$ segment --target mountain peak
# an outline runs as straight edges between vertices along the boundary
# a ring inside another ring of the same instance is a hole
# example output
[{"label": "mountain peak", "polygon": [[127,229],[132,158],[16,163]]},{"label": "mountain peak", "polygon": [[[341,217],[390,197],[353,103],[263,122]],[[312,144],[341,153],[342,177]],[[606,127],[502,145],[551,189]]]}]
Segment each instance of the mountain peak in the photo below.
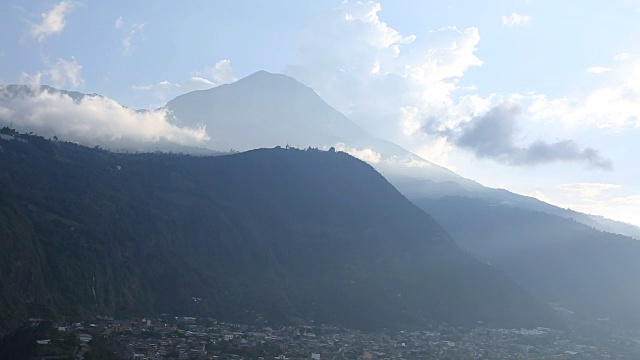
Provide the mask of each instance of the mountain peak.
[{"label": "mountain peak", "polygon": [[263,70],[259,70],[248,76],[240,80],[241,81],[253,80],[258,79],[279,80],[283,80],[292,81],[298,83],[300,83],[298,81],[293,78],[283,74],[277,73],[273,73]]},{"label": "mountain peak", "polygon": [[304,92],[308,95],[311,93],[316,96],[315,92],[310,88],[291,77],[283,74],[269,72],[264,70],[260,70],[246,77],[241,79],[234,83],[227,85],[243,88],[241,89],[250,88],[256,90],[268,89],[271,91],[303,92]]},{"label": "mountain peak", "polygon": [[289,78],[289,77],[283,74],[276,73],[272,73],[265,70],[259,70],[244,78],[245,79],[255,78],[258,77],[275,77],[273,78],[281,77],[285,77]]},{"label": "mountain peak", "polygon": [[212,149],[224,151],[229,149],[244,150],[259,148],[290,145],[301,148],[314,147],[327,149],[333,147],[374,163],[382,171],[416,170],[416,167],[407,164],[420,164],[419,170],[426,178],[441,181],[465,181],[461,177],[450,171],[424,160],[395,144],[373,137],[344,115],[327,104],[313,89],[286,75],[273,73],[261,70],[233,83],[206,90],[196,91],[179,96],[167,103],[166,107],[172,116],[171,121],[182,126],[196,126],[205,125],[213,138],[209,145]]},{"label": "mountain peak", "polygon": [[227,149],[246,150],[258,148],[290,145],[303,148],[311,146],[321,148],[334,146],[338,143],[348,143],[350,139],[361,139],[368,136],[364,131],[342,114],[328,105],[310,88],[290,77],[282,74],[276,74],[261,70],[233,83],[206,90],[191,92],[177,97],[171,101],[166,106],[174,117],[173,121],[188,126],[206,125],[212,131],[213,139],[211,146],[218,149]]}]

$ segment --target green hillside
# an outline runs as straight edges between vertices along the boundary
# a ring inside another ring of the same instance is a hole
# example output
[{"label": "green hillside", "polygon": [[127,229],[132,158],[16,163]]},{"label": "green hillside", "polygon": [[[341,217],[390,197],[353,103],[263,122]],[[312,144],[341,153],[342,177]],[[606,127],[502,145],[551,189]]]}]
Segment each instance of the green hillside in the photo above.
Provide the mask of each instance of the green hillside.
[{"label": "green hillside", "polygon": [[474,324],[480,320],[495,326],[557,325],[555,315],[500,272],[462,252],[434,220],[403,197],[370,166],[343,153],[281,149],[266,149],[219,157],[199,157],[165,154],[120,154],[20,134],[25,141],[0,141],[4,152],[0,153],[0,326],[4,331],[13,328],[30,316],[62,317],[123,316],[163,313],[210,316],[228,320],[253,321],[259,314],[270,321],[282,323],[314,321],[358,328],[415,327],[433,320],[459,324]]}]

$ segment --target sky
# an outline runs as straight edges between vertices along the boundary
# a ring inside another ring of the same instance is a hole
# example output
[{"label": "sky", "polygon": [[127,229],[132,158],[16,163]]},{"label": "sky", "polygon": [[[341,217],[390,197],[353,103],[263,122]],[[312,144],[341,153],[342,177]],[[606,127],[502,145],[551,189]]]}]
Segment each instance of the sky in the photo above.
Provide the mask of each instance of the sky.
[{"label": "sky", "polygon": [[[39,109],[30,122],[57,121],[73,131],[100,132],[113,138],[129,137],[153,142],[161,137],[184,145],[207,138],[209,129],[184,129],[167,123],[161,110],[138,114],[130,109],[157,109],[179,94],[229,83],[260,70],[287,74],[313,88],[324,100],[374,135],[398,143],[414,153],[487,186],[503,188],[563,207],[640,225],[640,68],[640,0],[586,1],[424,1],[420,0],[368,1],[288,0],[264,2],[227,0],[179,2],[173,1],[53,1],[5,0],[0,5],[0,84],[47,84],[58,88],[105,95],[73,111],[96,119],[92,128],[69,120],[68,106],[48,97],[20,105],[25,109]],[[0,108],[0,116],[10,116],[8,110]]]}]

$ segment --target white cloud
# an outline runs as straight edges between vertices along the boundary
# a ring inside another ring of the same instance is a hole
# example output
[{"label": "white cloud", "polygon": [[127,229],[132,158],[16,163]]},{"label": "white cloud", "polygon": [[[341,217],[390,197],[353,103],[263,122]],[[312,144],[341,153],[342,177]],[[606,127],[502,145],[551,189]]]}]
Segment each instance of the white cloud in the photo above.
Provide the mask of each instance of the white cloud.
[{"label": "white cloud", "polygon": [[629,59],[630,57],[631,56],[627,53],[621,53],[614,56],[614,60],[619,61],[624,61]]},{"label": "white cloud", "polygon": [[41,14],[42,20],[41,24],[31,24],[30,35],[35,39],[41,42],[49,36],[54,34],[58,34],[62,32],[66,24],[66,15],[78,4],[74,1],[62,1],[54,6],[49,12]]},{"label": "white cloud", "polygon": [[510,27],[517,26],[525,26],[529,24],[532,18],[531,16],[527,15],[520,15],[516,13],[513,13],[509,16],[502,16],[501,19],[502,25]]},{"label": "white cloud", "polygon": [[84,85],[84,81],[81,75],[82,66],[77,63],[76,59],[73,57],[69,60],[59,58],[57,62],[50,66],[46,69],[39,71],[32,75],[24,72],[21,73],[19,83],[27,85],[34,89],[38,89],[43,82],[44,82],[59,88],[76,88]]},{"label": "white cloud", "polygon": [[623,186],[618,184],[598,183],[573,183],[571,184],[563,184],[556,186],[556,188],[570,194],[576,195],[582,198],[588,198],[592,199],[597,197],[608,190],[619,189]]},{"label": "white cloud", "polygon": [[132,54],[133,48],[133,41],[136,35],[141,32],[144,28],[146,24],[142,23],[140,24],[135,24],[131,25],[129,32],[125,36],[122,41],[123,55],[127,56]]},{"label": "white cloud", "polygon": [[51,80],[53,85],[60,88],[66,88],[68,84],[75,88],[82,86],[85,83],[81,76],[81,71],[82,67],[72,56],[71,60],[65,60],[61,58],[49,69],[47,75]]},{"label": "white cloud", "polygon": [[582,94],[574,94],[570,96],[551,98],[543,94],[529,94],[521,96],[525,101],[529,101],[528,111],[531,118],[536,121],[556,121],[572,127],[592,127],[617,131],[630,128],[640,128],[640,58],[635,61],[627,61],[614,68],[615,76],[593,89]]},{"label": "white cloud", "polygon": [[399,166],[409,168],[429,168],[433,166],[432,163],[419,158],[413,156],[403,157],[392,156],[394,157],[387,157],[385,160],[386,163],[393,166]]},{"label": "white cloud", "polygon": [[[233,72],[230,60],[220,60],[211,68],[207,68],[204,74],[200,72],[195,73],[203,76],[192,76],[181,83],[174,83],[167,81],[161,81],[157,83],[150,84],[136,85],[132,86],[132,89],[143,92],[150,92],[157,100],[166,101],[179,95],[193,91],[209,89],[217,86],[230,83],[237,80]],[[212,77],[212,79],[205,78],[207,75]]]},{"label": "white cloud", "polygon": [[20,78],[19,83],[22,84],[26,85],[33,89],[38,89],[41,85],[43,74],[42,72],[38,72],[33,75],[28,74],[28,73],[23,72],[20,74]]},{"label": "white cloud", "polygon": [[469,68],[482,66],[483,62],[475,55],[476,47],[480,40],[479,29],[472,27],[462,30],[452,27],[433,30],[420,37],[412,34],[404,35],[379,18],[381,5],[374,2],[353,2],[345,1],[331,13],[318,19],[300,32],[296,44],[294,65],[287,69],[286,73],[313,88],[323,99],[374,135],[396,142],[415,150],[423,147],[426,141],[422,130],[426,124],[435,122],[442,123],[460,121],[460,116],[468,117],[475,114],[474,104],[482,102],[459,104],[459,93],[466,91],[460,81]]},{"label": "white cloud", "polygon": [[[508,100],[509,96],[488,95],[480,96],[473,85],[462,83],[469,69],[482,66],[483,62],[475,53],[481,38],[478,29],[473,27],[462,30],[455,27],[446,27],[429,31],[422,36],[402,34],[380,18],[381,6],[375,2],[344,1],[334,12],[320,17],[301,31],[296,42],[294,63],[285,72],[314,89],[324,100],[375,136],[392,141],[430,160],[449,165],[448,156],[457,148],[451,135],[471,120],[485,114],[496,105]],[[518,122],[526,123],[545,113],[554,116],[567,109],[576,107],[569,99],[547,99],[544,95],[530,94],[514,94],[514,98],[527,111]],[[562,150],[581,149],[570,138],[563,143],[553,139],[543,139],[541,133],[536,140],[527,142],[538,150]],[[515,14],[508,19],[511,25],[524,25],[532,18]],[[512,145],[517,148],[528,148],[519,136]],[[585,156],[597,151],[588,147]],[[551,109],[545,102],[554,103]],[[555,143],[553,147],[541,146]]]},{"label": "white cloud", "polygon": [[189,88],[194,89],[192,90],[199,89],[206,89],[211,88],[216,86],[216,83],[213,82],[205,78],[195,76],[191,76],[185,83],[185,85]]},{"label": "white cloud", "polygon": [[524,194],[555,205],[588,214],[603,216],[607,218],[640,226],[640,214],[637,210],[640,206],[640,195],[634,193],[634,189],[619,184],[601,183],[573,183],[569,184],[563,184],[542,190],[534,190]]},{"label": "white cloud", "polygon": [[449,163],[449,154],[454,150],[454,146],[448,142],[443,138],[441,138],[427,145],[423,146],[416,151],[416,154],[425,159],[429,159],[429,161],[442,166],[445,166],[451,170],[455,170],[454,166]]},{"label": "white cloud", "polygon": [[592,66],[588,68],[585,70],[589,73],[597,74],[614,71],[614,69],[610,67],[596,66]]},{"label": "white cloud", "polygon": [[640,226],[640,214],[637,210],[640,206],[640,195],[607,196],[601,196],[597,198],[570,198],[562,205],[574,210],[589,214],[600,215],[612,219]]},{"label": "white cloud", "polygon": [[195,90],[205,90],[216,86],[216,84],[206,79],[199,77],[191,77],[184,82],[180,84],[167,81],[162,81],[153,84],[135,85],[131,86],[133,90],[144,92],[149,92],[156,98],[160,100],[165,101],[172,97]]},{"label": "white cloud", "polygon": [[186,145],[199,146],[209,138],[204,128],[193,129],[189,128],[181,128],[167,122],[164,111],[154,111],[140,112],[124,107],[112,99],[88,94],[81,99],[72,99],[68,94],[36,90],[19,94],[9,92],[5,86],[0,91],[0,107],[5,115],[2,119],[5,123],[13,122],[13,127],[20,131],[31,131],[44,136],[51,137],[55,135],[66,140],[75,141],[88,144],[109,144],[116,148],[141,143],[153,143],[166,142]]},{"label": "white cloud", "polygon": [[[543,191],[537,190],[532,191],[534,192],[524,193],[520,193],[521,195],[526,196],[537,198],[538,200],[549,203],[553,203],[551,199],[547,197],[547,196]],[[507,188],[507,186],[503,186],[502,188]]]},{"label": "white cloud", "polygon": [[376,164],[381,161],[381,157],[380,153],[376,152],[370,148],[367,148],[359,150],[357,148],[345,145],[344,143],[340,143],[335,146],[336,150],[345,152],[354,157],[371,164]]},{"label": "white cloud", "polygon": [[236,81],[237,79],[234,74],[233,69],[231,65],[231,61],[227,59],[223,59],[216,63],[211,71],[212,75],[213,81],[216,85],[228,84]]},{"label": "white cloud", "polygon": [[125,29],[126,22],[122,16],[119,16],[114,23],[114,28],[121,31],[124,35],[121,42],[122,50],[122,55],[127,56],[131,55],[134,49],[134,41],[137,36],[141,33],[146,25],[145,23],[135,23],[127,27],[129,29]]},{"label": "white cloud", "polygon": [[121,16],[115,21],[114,26],[116,29],[120,29],[124,24],[124,21],[122,16]]}]

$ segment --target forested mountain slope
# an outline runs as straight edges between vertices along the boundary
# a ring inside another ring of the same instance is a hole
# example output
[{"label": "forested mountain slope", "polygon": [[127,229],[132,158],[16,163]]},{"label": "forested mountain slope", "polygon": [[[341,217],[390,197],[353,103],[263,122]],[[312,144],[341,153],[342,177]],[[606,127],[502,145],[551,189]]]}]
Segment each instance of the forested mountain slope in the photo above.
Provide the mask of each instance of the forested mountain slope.
[{"label": "forested mountain slope", "polygon": [[603,232],[573,220],[505,205],[490,204],[483,200],[458,197],[450,197],[437,200],[421,200],[416,202],[445,227],[460,246],[468,250],[479,259],[487,262],[504,271],[540,299],[572,312],[577,316],[591,320],[609,319],[635,326],[640,325],[640,289],[637,285],[637,276],[640,272],[640,242],[628,237]]},{"label": "forested mountain slope", "polygon": [[368,165],[343,153],[281,149],[257,150],[228,156],[198,157],[164,154],[120,154],[17,134],[15,140],[1,140],[0,170],[0,315],[2,330],[10,329],[29,316],[122,316],[163,312],[210,316],[228,320],[251,321],[259,314],[276,323],[314,321],[359,328],[414,327],[433,320],[472,325],[481,320],[492,326],[557,326],[555,314],[496,269],[479,262],[460,249],[433,219],[406,199]]}]

